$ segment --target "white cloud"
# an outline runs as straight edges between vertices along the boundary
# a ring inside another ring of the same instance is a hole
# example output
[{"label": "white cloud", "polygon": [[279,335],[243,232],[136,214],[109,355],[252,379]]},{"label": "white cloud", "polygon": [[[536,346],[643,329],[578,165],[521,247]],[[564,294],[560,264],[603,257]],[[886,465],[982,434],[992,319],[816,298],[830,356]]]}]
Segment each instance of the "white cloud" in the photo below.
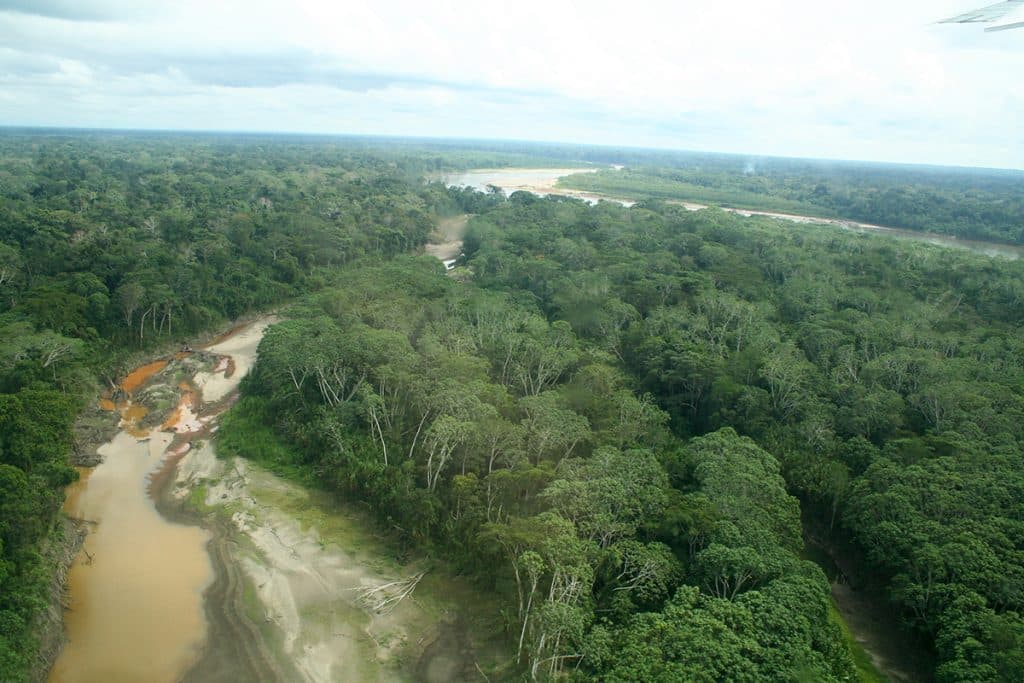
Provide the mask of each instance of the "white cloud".
[{"label": "white cloud", "polygon": [[106,17],[101,21],[0,12],[0,47],[52,69],[11,74],[0,48],[0,122],[15,124],[196,128],[478,136],[660,146],[743,152],[1024,167],[1024,145],[1016,122],[1024,118],[1024,30],[987,35],[975,26],[936,26],[930,22],[972,8],[973,0],[921,0],[832,3],[804,0],[634,2],[525,0],[512,4],[457,2],[416,3],[388,0],[223,2],[135,3],[129,13],[119,1],[88,3],[82,15]]}]

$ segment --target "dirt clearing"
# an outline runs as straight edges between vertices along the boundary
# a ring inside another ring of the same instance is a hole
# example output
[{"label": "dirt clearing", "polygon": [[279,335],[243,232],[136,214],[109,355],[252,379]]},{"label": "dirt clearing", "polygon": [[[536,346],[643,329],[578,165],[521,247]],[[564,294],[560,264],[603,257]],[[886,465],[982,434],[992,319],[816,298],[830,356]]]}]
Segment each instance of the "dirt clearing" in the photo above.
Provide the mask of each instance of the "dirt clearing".
[{"label": "dirt clearing", "polygon": [[467,214],[450,218],[442,219],[430,237],[430,241],[425,247],[425,252],[443,261],[447,261],[457,258],[462,252],[463,239],[470,215]]}]

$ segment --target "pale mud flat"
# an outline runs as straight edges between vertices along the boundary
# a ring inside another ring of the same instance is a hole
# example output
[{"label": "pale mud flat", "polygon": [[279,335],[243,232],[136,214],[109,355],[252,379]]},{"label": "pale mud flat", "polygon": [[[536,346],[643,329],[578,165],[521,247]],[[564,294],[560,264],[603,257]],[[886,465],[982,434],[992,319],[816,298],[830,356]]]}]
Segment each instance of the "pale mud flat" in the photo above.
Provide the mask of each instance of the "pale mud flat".
[{"label": "pale mud flat", "polygon": [[479,169],[446,176],[443,181],[450,186],[460,187],[467,186],[486,193],[489,185],[499,187],[509,194],[517,190],[547,192],[556,190],[557,181],[564,176],[580,173],[594,173],[599,169],[592,167],[588,168],[519,168]]},{"label": "pale mud flat", "polygon": [[215,403],[220,401],[237,388],[241,378],[245,376],[255,363],[257,348],[267,327],[275,321],[274,319],[263,319],[243,329],[220,342],[207,347],[207,351],[230,358],[233,362],[234,371],[228,374],[226,365],[220,365],[209,372],[200,372],[196,374],[193,383],[201,391],[204,403]]},{"label": "pale mud flat", "polygon": [[425,253],[435,257],[443,262],[457,258],[462,252],[463,239],[470,215],[462,215],[441,220],[424,248]]},{"label": "pale mud flat", "polygon": [[233,561],[241,567],[256,596],[246,607],[253,622],[273,624],[280,653],[305,681],[315,683],[337,681],[393,681],[410,677],[409,668],[437,635],[443,612],[429,597],[422,600],[415,592],[392,609],[374,610],[361,591],[407,578],[414,570],[402,567],[374,548],[376,542],[356,518],[326,508],[307,491],[241,459],[219,460],[208,443],[187,453],[179,464],[172,495],[183,500],[202,490],[203,506],[230,518]]},{"label": "pale mud flat", "polygon": [[540,196],[554,195],[570,197],[583,200],[591,204],[596,204],[601,201],[610,201],[626,206],[631,206],[636,202],[606,196],[599,193],[569,189],[558,186],[558,181],[565,176],[582,173],[595,173],[599,168],[589,167],[587,168],[560,168],[538,169],[513,168],[497,169],[481,169],[447,176],[443,179],[446,185],[454,187],[463,187],[467,186],[482,192],[487,192],[490,186],[499,187],[507,196],[517,191],[525,191]]}]

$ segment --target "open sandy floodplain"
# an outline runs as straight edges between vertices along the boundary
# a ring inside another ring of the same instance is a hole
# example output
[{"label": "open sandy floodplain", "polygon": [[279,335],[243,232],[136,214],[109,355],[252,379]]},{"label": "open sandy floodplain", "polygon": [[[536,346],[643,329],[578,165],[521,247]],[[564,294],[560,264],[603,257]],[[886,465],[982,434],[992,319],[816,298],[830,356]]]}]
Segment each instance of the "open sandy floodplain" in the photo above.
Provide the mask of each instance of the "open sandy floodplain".
[{"label": "open sandy floodplain", "polygon": [[[193,449],[181,462],[172,495],[182,500],[190,498],[221,518],[229,528],[221,535],[227,572],[239,572],[238,582],[248,586],[228,608],[255,625],[277,668],[272,677],[285,680],[325,681],[462,680],[475,674],[477,657],[487,657],[486,647],[475,639],[480,625],[469,627],[475,619],[470,610],[480,598],[440,571],[418,562],[403,564],[389,556],[366,516],[278,477],[241,459],[220,460],[208,443]],[[218,677],[196,671],[188,679],[199,681]],[[212,662],[210,671],[225,669],[222,662]],[[226,669],[221,680],[234,680]]]},{"label": "open sandy floodplain", "polygon": [[514,168],[473,170],[462,173],[448,175],[443,179],[446,185],[454,187],[469,187],[482,192],[488,192],[490,187],[497,187],[507,195],[521,190],[541,196],[554,195],[571,197],[583,200],[591,204],[596,204],[600,201],[611,201],[626,206],[631,206],[634,202],[605,196],[598,193],[574,190],[557,186],[559,179],[569,175],[596,172],[598,168],[589,167],[585,168]]}]

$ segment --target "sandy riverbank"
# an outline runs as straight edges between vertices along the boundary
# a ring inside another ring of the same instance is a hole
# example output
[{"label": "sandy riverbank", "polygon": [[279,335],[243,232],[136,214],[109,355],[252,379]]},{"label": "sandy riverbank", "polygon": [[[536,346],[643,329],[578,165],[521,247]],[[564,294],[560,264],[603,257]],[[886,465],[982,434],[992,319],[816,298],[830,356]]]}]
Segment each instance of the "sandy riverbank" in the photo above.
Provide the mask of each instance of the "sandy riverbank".
[{"label": "sandy riverbank", "polygon": [[[242,459],[218,460],[208,442],[191,450],[180,462],[174,484],[168,488],[168,498],[205,510],[223,525],[211,547],[216,547],[228,599],[209,602],[213,627],[256,632],[263,648],[253,677],[319,682],[338,681],[450,680],[476,677],[476,659],[489,657],[484,643],[462,642],[457,650],[433,647],[461,622],[459,605],[437,595],[439,585],[450,591],[449,578],[421,561],[403,565],[387,553],[366,516],[331,502],[326,496],[302,488]],[[383,609],[373,609],[379,595],[395,595],[388,589],[368,600],[366,590],[398,582],[425,571],[441,574],[422,581],[410,597]],[[225,656],[204,656],[188,674],[188,681],[237,680],[229,670],[220,676]],[[211,644],[219,639],[211,632]]]},{"label": "sandy riverbank", "polygon": [[597,172],[598,168],[559,168],[537,169],[517,168],[495,169],[481,169],[445,176],[444,181],[448,186],[469,187],[485,193],[492,186],[500,188],[507,196],[517,191],[523,191],[542,196],[550,195],[565,196],[583,200],[591,204],[596,204],[601,201],[609,201],[631,207],[635,202],[606,196],[599,193],[572,189],[559,186],[559,180],[568,175]]}]

